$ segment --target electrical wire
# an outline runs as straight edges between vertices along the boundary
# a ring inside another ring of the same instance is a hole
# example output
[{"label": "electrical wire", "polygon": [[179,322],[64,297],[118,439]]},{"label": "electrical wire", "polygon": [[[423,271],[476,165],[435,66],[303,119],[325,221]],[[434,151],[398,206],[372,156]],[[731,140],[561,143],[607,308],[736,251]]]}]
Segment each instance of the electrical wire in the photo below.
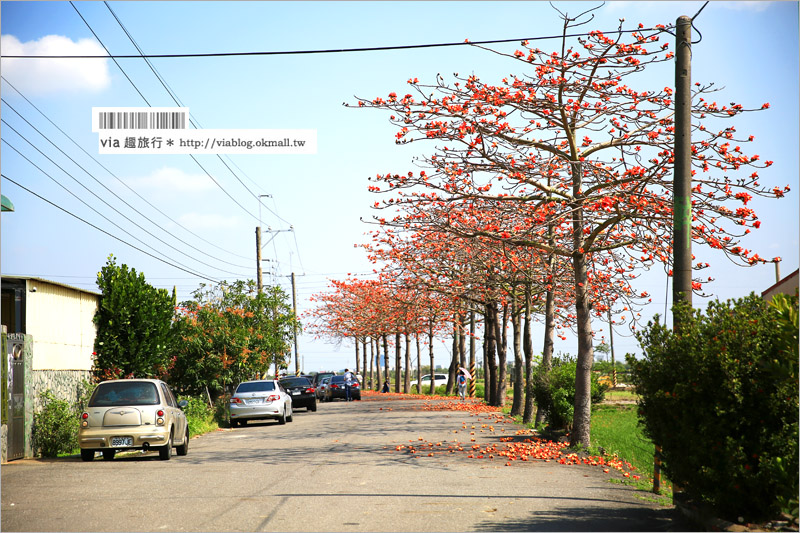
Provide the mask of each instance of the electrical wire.
[{"label": "electrical wire", "polygon": [[[235,200],[231,194],[223,188],[217,180],[213,178],[209,172],[204,168],[194,156],[190,154],[192,159],[215,184],[219,188],[246,213],[255,219],[258,220],[255,216],[245,208],[242,204]],[[82,20],[105,50],[110,55],[108,49],[80,12],[74,4],[72,0],[70,0],[70,3]],[[149,107],[153,107],[144,96],[119,63],[115,60],[114,62],[129,82]],[[139,58],[142,56],[132,56]]]},{"label": "electrical wire", "polygon": [[[439,43],[374,47],[281,51],[226,52],[171,54],[123,55],[71,55],[67,56],[37,55],[5,55],[1,57],[12,58],[47,58],[70,59],[104,59],[163,58],[196,58],[219,57],[299,55],[343,53],[371,52],[430,48],[498,44],[514,42],[550,40],[566,38],[585,37],[592,35],[588,33],[577,33],[571,34],[522,38],[492,40]],[[665,32],[668,28],[639,28],[627,30],[621,30],[617,29],[602,33],[625,33],[649,31]]]},{"label": "electrical wire", "polygon": [[205,279],[214,283],[220,283],[220,281],[179,266],[139,248],[91,223],[72,213],[66,209],[54,203],[15,181],[4,174],[0,174],[0,176],[29,193],[47,203],[80,221],[112,238],[121,242],[134,249],[159,261],[199,278]]},{"label": "electrical wire", "polygon": [[[46,140],[108,192],[135,212],[163,232],[171,236],[181,243],[201,253],[206,252],[190,244],[176,236],[166,229],[162,227],[137,209],[122,198],[104,184],[96,177],[77,162],[23,116],[10,104],[4,99],[0,98],[1,101],[31,127],[35,131]],[[111,206],[95,194],[95,196],[139,228],[162,243],[170,247],[172,246],[144,228]],[[242,275],[242,274],[221,269],[197,259],[189,254],[184,255],[203,264],[229,274]],[[248,268],[247,266],[235,264],[218,258],[214,258],[220,261],[228,264],[242,268]],[[17,130],[9,126],[14,132],[27,141]]]},{"label": "electrical wire", "polygon": [[[1,141],[36,168],[65,191],[98,215],[135,240],[139,242],[156,253],[161,253],[157,250],[134,235],[104,215],[73,192],[40,167],[4,138]],[[0,121],[7,126],[63,172],[75,181],[90,193],[107,205],[109,205],[68,172],[40,150],[26,138],[18,132],[3,119],[0,119]],[[186,269],[190,268],[165,254],[161,254]],[[114,207],[110,207],[119,213]]]},{"label": "electrical wire", "polygon": [[[104,4],[113,17],[145,62],[175,103],[179,106],[185,107],[175,91],[170,87],[164,78],[153,64],[145,55],[144,51],[117,15],[108,2],[104,0]],[[249,193],[266,209],[280,220],[292,227],[291,223],[277,214],[277,205],[275,210],[270,209],[267,205],[263,203],[260,196],[251,191],[247,185],[240,179],[238,175],[226,162],[219,154],[216,154],[218,159]],[[200,129],[201,125],[194,119],[190,118],[190,122],[195,128]],[[302,268],[302,261],[295,234],[294,240]],[[278,256],[276,244],[273,240],[273,247],[276,260]],[[251,179],[238,167],[237,167],[251,182],[256,183]],[[228,157],[227,159],[233,164],[233,161]],[[259,215],[259,225],[262,223]],[[272,202],[275,203],[274,197]]]},{"label": "electrical wire", "polygon": [[[0,75],[0,79],[4,81],[46,120],[68,139],[87,156],[107,172],[131,192],[148,205],[163,216],[176,225],[207,244],[213,246],[226,254],[244,259],[250,260],[250,257],[243,256],[227,250],[207,240],[184,226],[154,205],[142,196],[101,163],[81,146],[68,134],[54,122],[9,81],[4,77]],[[230,263],[221,259],[217,258],[220,261],[236,266],[242,267],[241,265]]]}]

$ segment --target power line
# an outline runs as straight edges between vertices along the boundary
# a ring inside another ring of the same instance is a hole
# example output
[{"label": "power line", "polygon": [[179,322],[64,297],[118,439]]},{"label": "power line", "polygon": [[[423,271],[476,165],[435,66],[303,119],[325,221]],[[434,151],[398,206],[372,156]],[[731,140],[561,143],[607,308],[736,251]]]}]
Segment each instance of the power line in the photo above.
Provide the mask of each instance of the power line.
[{"label": "power line", "polygon": [[[77,162],[73,158],[54,143],[48,136],[44,134],[32,124],[4,99],[0,98],[0,100],[42,137],[107,191],[139,215],[162,231],[183,244],[201,253],[206,252],[186,242],[162,227],[130,204],[105,185],[96,177]],[[167,246],[172,246],[135,222],[106,202],[94,193],[93,194],[109,207],[149,235]],[[243,275],[238,273],[224,270],[202,261],[188,254],[184,254],[188,257],[205,265],[225,273],[237,275]],[[217,258],[219,261],[242,268],[247,268],[246,266],[233,263]],[[13,127],[9,126],[13,131],[32,145],[29,141],[16,130]],[[45,155],[38,148],[34,147],[43,155]]]},{"label": "power line", "polygon": [[[172,90],[158,70],[145,55],[142,49],[114,11],[108,2],[104,0],[104,4],[135,48],[164,88],[176,104],[182,107],[184,106],[178,97],[176,92]],[[222,163],[244,188],[262,205],[280,220],[291,226],[293,225],[267,206],[261,203],[261,197],[250,190],[234,171],[218,153],[217,157]],[[302,261],[295,234],[294,241],[302,269]],[[190,118],[190,122],[195,128],[200,129],[199,123]],[[276,260],[278,256],[276,244],[273,240],[273,244]],[[231,195],[228,196],[244,209]],[[227,159],[233,164],[233,161],[228,157]],[[260,215],[259,217],[259,225],[261,224]],[[274,197],[272,202],[275,203]]]},{"label": "power line", "polygon": [[[219,188],[246,213],[255,219],[258,220],[255,216],[246,209],[242,204],[235,200],[231,194],[223,188],[217,180],[213,178],[209,172],[204,168],[194,156],[190,154],[192,159],[215,184]],[[153,107],[144,96],[119,63],[115,60],[114,62],[129,82],[149,107]],[[92,28],[71,0],[70,3],[85,24],[110,56],[110,53],[105,45],[99,38]],[[143,56],[139,55],[134,57],[140,58]]]},{"label": "power line", "polygon": [[[114,226],[156,253],[161,253],[101,213],[96,209],[78,196],[36,164],[5,139],[0,139],[0,141],[4,143],[60,187],[87,207],[108,222]],[[77,183],[108,206],[108,204],[74,177],[35,146],[26,138],[18,132],[3,119],[0,119],[0,121],[12,130],[58,168]],[[162,253],[166,257],[172,261],[188,269],[189,267]],[[110,207],[119,213],[114,207]]]},{"label": "power line", "polygon": [[[208,244],[229,255],[249,260],[250,258],[227,250],[207,240],[184,226],[154,205],[142,196],[110,170],[101,163],[81,146],[68,134],[54,122],[9,81],[4,77],[0,75],[0,79],[5,82],[45,119],[87,156],[107,172],[131,192],[156,211],[176,225],[200,240]],[[236,266],[242,266],[217,258],[219,261]]]},{"label": "power line", "polygon": [[168,265],[193,275],[200,278],[205,279],[214,283],[219,283],[219,281],[201,274],[199,274],[165,260],[131,244],[74,214],[62,207],[50,201],[22,185],[10,178],[4,174],[0,174],[4,178],[29,193],[93,228],[119,241],[140,252]]},{"label": "power line", "polygon": [[[585,37],[590,36],[589,32],[572,34],[521,38],[491,40],[439,43],[369,47],[328,49],[282,51],[221,52],[203,53],[168,54],[126,55],[71,55],[67,56],[37,55],[5,55],[1,57],[12,58],[46,58],[69,59],[110,59],[157,58],[196,58],[219,57],[256,56],[305,55],[318,54],[370,52],[462,46],[476,46],[516,42],[550,40],[566,38]],[[648,31],[662,32],[669,28],[640,28],[625,30],[614,29],[603,33],[626,33]]]}]

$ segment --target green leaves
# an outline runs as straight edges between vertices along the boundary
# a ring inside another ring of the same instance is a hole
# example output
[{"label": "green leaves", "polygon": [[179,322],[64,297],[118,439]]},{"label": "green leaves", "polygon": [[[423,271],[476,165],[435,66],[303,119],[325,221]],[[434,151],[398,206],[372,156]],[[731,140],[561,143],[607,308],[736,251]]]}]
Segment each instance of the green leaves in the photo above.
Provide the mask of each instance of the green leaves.
[{"label": "green leaves", "polygon": [[95,345],[94,375],[101,379],[125,377],[164,377],[168,371],[171,340],[171,327],[174,309],[170,295],[166,290],[157,289],[146,282],[145,277],[126,265],[118,266],[112,254],[98,275],[97,283],[102,293],[100,304],[94,318],[98,329]]},{"label": "green leaves", "polygon": [[716,507],[719,513],[734,519],[742,515],[750,519],[771,518],[779,511],[779,502],[796,496],[798,491],[798,416],[797,337],[797,298],[779,299],[771,306],[752,293],[746,298],[725,302],[711,301],[705,313],[682,306],[675,307],[675,320],[681,322],[681,334],[676,334],[657,322],[652,322],[637,336],[645,352],[645,360],[630,360],[634,383],[640,396],[639,411],[646,434],[656,443],[662,445],[666,473],[691,496]]}]

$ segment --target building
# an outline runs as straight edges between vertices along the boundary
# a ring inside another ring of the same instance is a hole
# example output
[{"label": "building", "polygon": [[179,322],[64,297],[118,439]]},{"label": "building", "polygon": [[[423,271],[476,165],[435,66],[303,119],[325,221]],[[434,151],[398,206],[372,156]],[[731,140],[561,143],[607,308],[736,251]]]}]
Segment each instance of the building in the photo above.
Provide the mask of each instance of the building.
[{"label": "building", "polygon": [[774,295],[779,294],[784,294],[792,296],[797,295],[799,286],[798,282],[800,279],[800,269],[790,274],[762,292],[761,296],[767,301],[771,301]]},{"label": "building", "polygon": [[57,397],[72,402],[78,398],[80,383],[91,378],[96,330],[93,320],[100,301],[99,293],[39,278],[18,276],[2,276],[0,283],[2,306],[0,310],[7,363],[3,368],[3,403],[2,460],[33,456],[31,433],[34,412],[39,406],[39,394],[49,389]]}]

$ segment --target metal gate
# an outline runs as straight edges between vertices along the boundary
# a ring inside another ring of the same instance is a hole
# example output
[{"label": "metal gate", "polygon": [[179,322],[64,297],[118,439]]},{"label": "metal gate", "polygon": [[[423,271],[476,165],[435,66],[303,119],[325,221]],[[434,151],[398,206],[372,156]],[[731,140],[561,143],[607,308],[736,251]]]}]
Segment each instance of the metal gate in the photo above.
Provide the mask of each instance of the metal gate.
[{"label": "metal gate", "polygon": [[24,334],[18,333],[9,333],[7,346],[8,350],[7,359],[9,366],[10,391],[9,412],[8,443],[8,460],[24,458],[24,450],[25,382],[24,339]]}]

